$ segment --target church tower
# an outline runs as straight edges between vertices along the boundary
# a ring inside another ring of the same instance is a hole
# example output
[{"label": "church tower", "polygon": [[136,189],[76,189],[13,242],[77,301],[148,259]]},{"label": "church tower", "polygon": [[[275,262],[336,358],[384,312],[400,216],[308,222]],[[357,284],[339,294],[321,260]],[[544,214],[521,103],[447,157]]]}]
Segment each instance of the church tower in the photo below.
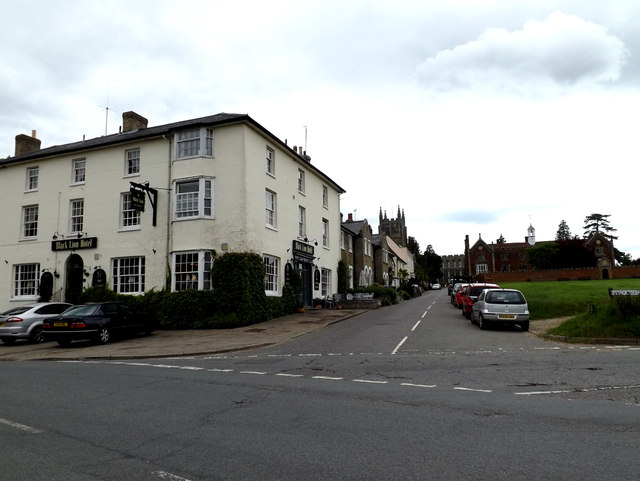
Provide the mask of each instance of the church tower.
[{"label": "church tower", "polygon": [[386,234],[396,243],[401,246],[405,246],[408,240],[405,215],[398,205],[397,218],[388,218],[385,210],[383,217],[382,207],[380,208],[378,234]]}]

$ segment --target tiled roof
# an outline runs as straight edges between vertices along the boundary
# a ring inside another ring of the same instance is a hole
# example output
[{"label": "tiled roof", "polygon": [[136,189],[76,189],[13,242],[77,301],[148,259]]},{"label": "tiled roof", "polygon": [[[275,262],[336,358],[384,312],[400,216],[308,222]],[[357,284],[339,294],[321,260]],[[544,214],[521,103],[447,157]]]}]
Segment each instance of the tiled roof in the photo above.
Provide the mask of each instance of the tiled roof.
[{"label": "tiled roof", "polygon": [[183,129],[209,126],[213,127],[228,124],[243,122],[247,123],[287,151],[307,168],[313,171],[328,182],[341,193],[346,192],[343,188],[294,150],[253,119],[247,114],[221,113],[213,115],[157,126],[149,127],[117,133],[71,143],[49,147],[18,156],[0,159],[0,167],[16,163],[56,156],[72,154],[78,152],[116,145],[120,143],[144,140],[148,138],[159,137],[170,134]]}]

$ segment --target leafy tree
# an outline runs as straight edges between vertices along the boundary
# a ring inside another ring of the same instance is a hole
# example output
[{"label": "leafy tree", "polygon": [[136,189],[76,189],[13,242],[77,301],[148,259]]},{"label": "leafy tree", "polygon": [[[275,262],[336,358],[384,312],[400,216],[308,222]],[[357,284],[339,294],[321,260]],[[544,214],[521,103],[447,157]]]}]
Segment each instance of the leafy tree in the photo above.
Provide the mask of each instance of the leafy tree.
[{"label": "leafy tree", "polygon": [[625,253],[621,251],[614,247],[615,256],[616,260],[622,266],[629,266],[634,265],[634,261],[629,253]]},{"label": "leafy tree", "polygon": [[618,230],[609,225],[609,219],[610,215],[606,215],[594,213],[585,218],[584,233],[584,238],[587,239],[598,233],[601,233],[611,240],[618,239],[611,233]]},{"label": "leafy tree", "polygon": [[569,268],[592,267],[597,265],[597,259],[594,253],[586,248],[584,245],[584,241],[579,239],[568,239],[566,240],[559,240],[555,243],[558,245],[558,257],[554,268]]},{"label": "leafy tree", "polygon": [[402,268],[398,270],[398,277],[400,281],[400,286],[402,289],[406,289],[406,287],[407,281],[409,277],[409,273],[406,269]]},{"label": "leafy tree", "polygon": [[565,220],[562,220],[559,225],[557,231],[555,240],[558,241],[564,241],[572,239],[572,235],[568,226]]},{"label": "leafy tree", "polygon": [[554,242],[546,242],[530,247],[526,250],[527,262],[535,269],[550,269],[555,268],[558,264],[560,250],[558,244]]},{"label": "leafy tree", "polygon": [[[423,280],[433,282],[438,279],[442,279],[442,258],[436,254],[431,245],[428,245],[424,253],[420,256],[416,258],[416,262],[420,267],[425,276]],[[418,271],[417,267],[415,271]]]},{"label": "leafy tree", "polygon": [[420,249],[419,244],[415,238],[411,236],[409,236],[407,242],[407,247],[409,252],[413,254],[416,259],[420,254]]}]

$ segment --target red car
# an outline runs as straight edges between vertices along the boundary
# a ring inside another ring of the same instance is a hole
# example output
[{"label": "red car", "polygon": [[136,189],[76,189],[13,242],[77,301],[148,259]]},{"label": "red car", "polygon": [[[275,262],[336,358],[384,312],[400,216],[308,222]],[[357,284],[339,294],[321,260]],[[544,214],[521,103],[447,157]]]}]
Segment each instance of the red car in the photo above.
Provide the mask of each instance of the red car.
[{"label": "red car", "polygon": [[471,319],[472,308],[480,293],[485,289],[495,288],[499,288],[498,284],[477,283],[466,285],[466,287],[462,290],[461,303],[462,313],[466,318]]},{"label": "red car", "polygon": [[469,284],[457,284],[456,288],[452,294],[452,302],[455,307],[461,308],[462,304],[462,296],[464,291]]}]

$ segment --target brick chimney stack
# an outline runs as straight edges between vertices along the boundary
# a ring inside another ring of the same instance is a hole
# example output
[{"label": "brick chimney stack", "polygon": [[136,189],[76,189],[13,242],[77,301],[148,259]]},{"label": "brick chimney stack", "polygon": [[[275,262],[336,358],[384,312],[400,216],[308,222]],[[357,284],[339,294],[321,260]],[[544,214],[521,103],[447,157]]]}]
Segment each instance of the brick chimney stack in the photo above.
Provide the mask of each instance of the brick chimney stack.
[{"label": "brick chimney stack", "polygon": [[132,111],[122,113],[123,121],[123,132],[147,128],[148,120],[140,115]]},{"label": "brick chimney stack", "polygon": [[32,129],[32,135],[30,136],[24,134],[20,134],[15,137],[15,156],[18,156],[34,152],[40,150],[41,145],[41,141],[36,138],[36,131]]}]

